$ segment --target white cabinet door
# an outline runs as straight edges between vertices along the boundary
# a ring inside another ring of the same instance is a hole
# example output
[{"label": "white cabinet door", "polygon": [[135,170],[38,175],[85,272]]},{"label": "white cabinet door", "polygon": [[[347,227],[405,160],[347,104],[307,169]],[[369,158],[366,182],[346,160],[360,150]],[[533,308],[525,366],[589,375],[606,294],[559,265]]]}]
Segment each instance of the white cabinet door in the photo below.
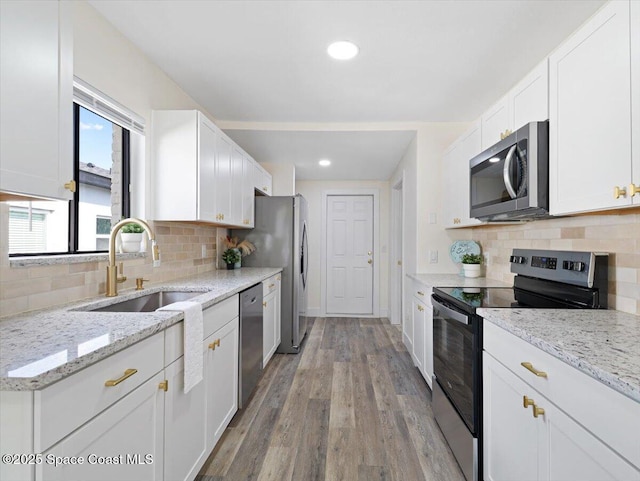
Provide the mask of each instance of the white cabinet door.
[{"label": "white cabinet door", "polygon": [[245,224],[243,216],[243,201],[245,197],[244,190],[243,174],[244,168],[244,153],[235,143],[232,148],[231,159],[231,179],[230,202],[230,215],[228,219],[225,219],[225,223],[233,225],[241,226]]},{"label": "white cabinet door", "polygon": [[550,95],[550,213],[558,215],[621,207],[631,205],[631,197],[622,194],[616,199],[613,194],[615,187],[627,188],[631,178],[631,95],[630,6],[629,1],[612,1],[604,6],[593,18],[549,57]]},{"label": "white cabinet door", "polygon": [[227,220],[231,218],[230,211],[232,167],[232,153],[233,145],[232,141],[221,132],[217,130],[217,135],[216,144],[217,148],[216,163],[216,180],[215,184],[216,206],[217,211],[216,220],[223,223]]},{"label": "white cabinet door", "polygon": [[[198,197],[198,219],[205,221],[216,222],[216,129],[214,125],[199,112],[199,135],[198,150],[198,179],[197,183]],[[176,199],[171,199],[174,203]]]},{"label": "white cabinet door", "polygon": [[4,2],[0,3],[0,105],[0,190],[71,201],[73,194],[63,186],[73,178],[73,35],[71,5],[65,2],[34,1]]},{"label": "white cabinet door", "polygon": [[470,218],[470,169],[469,164],[470,160],[481,152],[481,123],[477,120],[463,135],[458,138],[445,154],[442,161],[443,177],[443,216],[445,227],[463,227],[480,224],[479,220]]},{"label": "white cabinet door", "polygon": [[204,342],[206,351],[204,372],[206,393],[206,421],[207,443],[207,449],[209,453],[213,449],[236,412],[238,407],[238,371],[239,349],[239,320],[237,317],[209,336]]},{"label": "white cabinet door", "polygon": [[[55,466],[46,462],[36,467],[36,480],[44,481],[163,480],[163,446],[164,392],[158,387],[165,376],[160,372],[116,403],[47,451],[43,456],[51,455],[59,457],[76,457],[81,456],[85,459],[84,464]],[[108,464],[108,460],[112,462],[117,464]]]},{"label": "white cabinet door", "polygon": [[272,195],[272,178],[271,174],[266,171],[258,162],[255,162],[254,167],[254,185],[255,189],[261,192],[266,195]]},{"label": "white cabinet door", "polygon": [[510,115],[510,129],[515,131],[530,122],[535,121],[544,121],[548,119],[548,59],[546,59],[540,64],[513,88],[509,93]]},{"label": "white cabinet door", "polygon": [[425,337],[425,306],[414,298],[412,301],[413,325],[413,341],[412,352],[411,352],[414,363],[420,372],[424,372],[424,359]]},{"label": "white cabinet door", "polygon": [[243,194],[242,201],[242,225],[249,228],[254,228],[254,207],[255,203],[254,196],[254,161],[246,153],[243,157],[243,181],[242,190]]},{"label": "white cabinet door", "polygon": [[508,129],[511,130],[511,116],[509,108],[509,98],[506,96],[501,99],[486,112],[481,117],[482,132],[481,139],[481,149],[485,150],[501,140],[501,135],[504,135]]},{"label": "white cabinet door", "polygon": [[542,418],[534,419],[532,415],[532,407],[524,407],[524,395],[538,402],[536,392],[486,352],[483,355],[483,450],[484,480],[489,481],[537,481],[542,479],[541,458],[545,453],[541,445],[544,439],[544,422]]},{"label": "white cabinet door", "polygon": [[276,342],[276,321],[277,311],[276,292],[275,290],[263,298],[263,368],[265,367],[275,351],[277,347]]},{"label": "white cabinet door", "polygon": [[165,396],[165,443],[164,476],[166,480],[180,480],[189,481],[195,478],[208,453],[206,449],[205,383],[201,382],[192,388],[188,393],[184,394],[184,356],[180,358],[165,368],[165,378],[168,382],[167,390]]}]

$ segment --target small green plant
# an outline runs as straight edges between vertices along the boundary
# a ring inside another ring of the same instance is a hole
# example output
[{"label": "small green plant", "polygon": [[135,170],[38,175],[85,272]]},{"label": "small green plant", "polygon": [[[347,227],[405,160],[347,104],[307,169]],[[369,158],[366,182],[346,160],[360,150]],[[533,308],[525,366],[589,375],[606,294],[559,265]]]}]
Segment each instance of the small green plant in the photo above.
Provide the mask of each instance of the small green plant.
[{"label": "small green plant", "polygon": [[462,263],[465,264],[481,264],[482,262],[482,256],[479,254],[464,254],[462,258]]},{"label": "small green plant", "polygon": [[125,233],[142,233],[143,229],[138,223],[134,223],[132,222],[133,223],[128,223],[123,226],[122,228],[122,232]]},{"label": "small green plant", "polygon": [[239,252],[239,251],[232,249],[228,249],[223,252],[222,257],[223,261],[227,264],[234,264],[240,261],[241,260],[241,256]]}]

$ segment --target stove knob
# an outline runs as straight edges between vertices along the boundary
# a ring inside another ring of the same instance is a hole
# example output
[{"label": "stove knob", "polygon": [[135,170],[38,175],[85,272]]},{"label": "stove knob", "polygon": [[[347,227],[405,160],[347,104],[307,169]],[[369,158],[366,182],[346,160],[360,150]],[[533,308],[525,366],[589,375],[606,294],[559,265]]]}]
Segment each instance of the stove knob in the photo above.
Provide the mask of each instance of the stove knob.
[{"label": "stove knob", "polygon": [[574,268],[574,263],[571,261],[563,261],[563,269],[568,270],[573,270]]},{"label": "stove knob", "polygon": [[585,266],[584,262],[576,262],[574,263],[573,264],[573,270],[579,272],[580,272],[584,271],[585,267]]},{"label": "stove knob", "polygon": [[516,256],[511,255],[509,259],[509,260],[511,263],[515,263],[517,262],[516,260]]}]

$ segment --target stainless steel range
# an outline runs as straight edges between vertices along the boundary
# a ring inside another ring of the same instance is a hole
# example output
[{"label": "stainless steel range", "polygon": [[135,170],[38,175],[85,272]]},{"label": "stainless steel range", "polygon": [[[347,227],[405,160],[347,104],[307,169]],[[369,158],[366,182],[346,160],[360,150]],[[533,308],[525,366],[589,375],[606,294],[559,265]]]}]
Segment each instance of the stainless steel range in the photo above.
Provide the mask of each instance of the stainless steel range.
[{"label": "stainless steel range", "polygon": [[585,252],[515,249],[510,257],[511,272],[517,273],[512,288],[486,288],[442,287],[434,288],[432,297],[433,311],[433,342],[434,358],[433,409],[435,417],[467,480],[472,481],[482,481],[482,318],[476,314],[476,308],[522,308],[607,309],[608,254]]}]

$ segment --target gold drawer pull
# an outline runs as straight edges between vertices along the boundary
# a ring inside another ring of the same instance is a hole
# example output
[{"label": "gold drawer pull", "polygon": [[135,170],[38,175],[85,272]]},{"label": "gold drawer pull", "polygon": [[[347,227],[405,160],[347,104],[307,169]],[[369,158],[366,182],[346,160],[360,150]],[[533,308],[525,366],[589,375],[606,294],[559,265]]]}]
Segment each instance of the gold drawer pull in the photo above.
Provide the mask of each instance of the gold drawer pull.
[{"label": "gold drawer pull", "polygon": [[614,198],[617,199],[621,197],[626,197],[626,195],[627,193],[625,188],[623,187],[621,188],[617,186],[615,186],[614,189]]},{"label": "gold drawer pull", "polygon": [[534,374],[539,377],[547,378],[547,373],[542,371],[540,371],[534,368],[530,362],[521,362],[521,365],[528,370]]},{"label": "gold drawer pull", "polygon": [[210,343],[208,347],[213,350],[215,350],[216,347],[220,347],[220,339],[217,339],[213,341],[215,342]]},{"label": "gold drawer pull", "polygon": [[425,295],[424,292],[418,291],[417,290],[417,294],[421,296],[424,296]]},{"label": "gold drawer pull", "polygon": [[280,281],[281,279],[280,275],[279,277],[278,275],[277,280]]},{"label": "gold drawer pull", "polygon": [[128,378],[132,376],[138,372],[137,369],[126,369],[124,373],[120,378],[113,380],[108,380],[105,382],[105,386],[109,387],[118,385],[119,384]]},{"label": "gold drawer pull", "polygon": [[523,406],[525,409],[529,406],[535,406],[534,400],[530,398],[528,398],[525,394],[523,397]]},{"label": "gold drawer pull", "polygon": [[165,392],[169,391],[168,390],[168,380],[163,380],[165,381],[160,382],[158,387],[164,391]]},{"label": "gold drawer pull", "polygon": [[73,193],[75,193],[77,189],[77,185],[75,180],[71,180],[63,185],[66,190],[68,190]]},{"label": "gold drawer pull", "polygon": [[275,284],[273,283],[268,286],[269,289],[275,287]]},{"label": "gold drawer pull", "polygon": [[417,307],[419,311],[422,311],[420,312],[424,311],[424,308],[420,305],[418,305]]},{"label": "gold drawer pull", "polygon": [[534,404],[533,405],[533,416],[534,418],[538,418],[540,415],[544,415],[545,414],[545,410],[544,409],[539,407]]},{"label": "gold drawer pull", "polygon": [[629,195],[630,197],[634,197],[636,194],[640,194],[640,185],[638,186],[637,187],[634,183],[630,183],[628,188],[629,190]]},{"label": "gold drawer pull", "polygon": [[267,307],[267,302],[265,301],[262,303],[263,307]]}]

